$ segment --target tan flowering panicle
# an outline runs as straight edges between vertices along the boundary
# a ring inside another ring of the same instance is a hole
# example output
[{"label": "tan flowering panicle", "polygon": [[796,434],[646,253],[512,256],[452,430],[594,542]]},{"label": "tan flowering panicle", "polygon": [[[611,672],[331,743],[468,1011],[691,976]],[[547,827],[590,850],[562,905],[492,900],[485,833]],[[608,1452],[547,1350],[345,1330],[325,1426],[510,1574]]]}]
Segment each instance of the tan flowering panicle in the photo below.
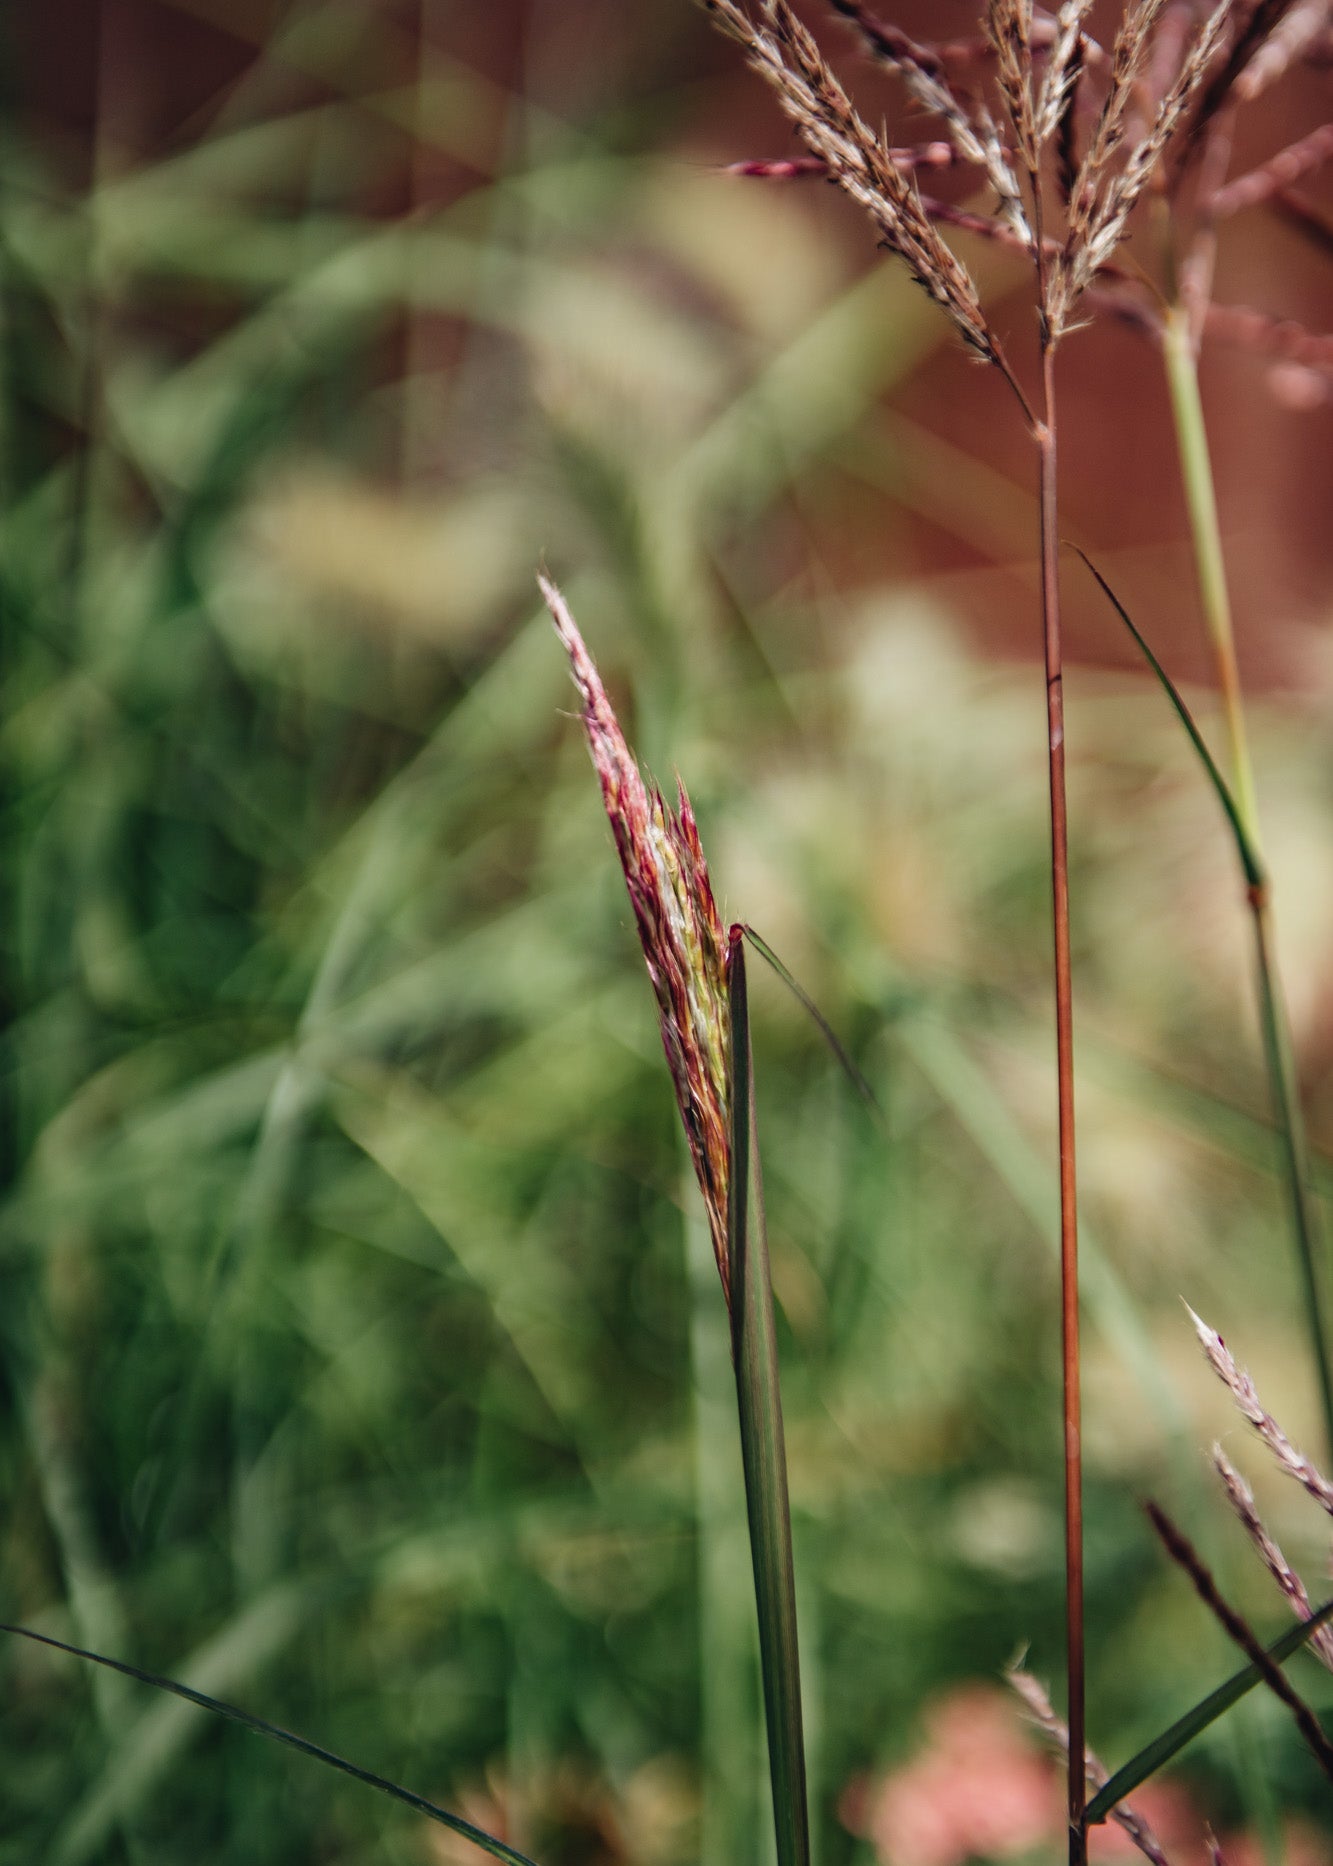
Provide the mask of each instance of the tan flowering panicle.
[{"label": "tan flowering panicle", "polygon": [[678,806],[672,810],[656,786],[646,784],[629,749],[590,654],[559,590],[543,575],[538,582],[569,660],[582,703],[582,718],[625,877],[649,974],[658,1001],[663,1042],[690,1150],[707,1211],[715,1256],[728,1300],[727,1208],[730,1159],[730,1020],[727,982],[728,938],[719,918],[689,799],[678,779]]}]

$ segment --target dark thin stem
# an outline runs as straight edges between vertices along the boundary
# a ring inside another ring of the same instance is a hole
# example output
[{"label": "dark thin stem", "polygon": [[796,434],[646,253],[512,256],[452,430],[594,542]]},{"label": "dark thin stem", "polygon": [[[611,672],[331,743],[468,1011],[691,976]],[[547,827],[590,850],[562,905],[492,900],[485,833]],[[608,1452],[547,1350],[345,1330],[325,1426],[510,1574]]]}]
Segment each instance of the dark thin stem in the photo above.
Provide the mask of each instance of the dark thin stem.
[{"label": "dark thin stem", "polygon": [[998,342],[993,342],[991,355],[992,360],[1018,401],[1025,420],[1033,437],[1039,439],[1042,425],[1031,405],[1026,394]]},{"label": "dark thin stem", "polygon": [[1290,1710],[1303,1737],[1325,1774],[1333,1781],[1333,1748],[1311,1709],[1288,1682],[1280,1668],[1242,1616],[1221,1596],[1211,1573],[1185,1535],[1157,1505],[1149,1500],[1144,1507],[1169,1556],[1187,1573],[1197,1593],[1224,1630],[1256,1667],[1264,1683]]},{"label": "dark thin stem", "polygon": [[1081,1411],[1072,1005],[1062,640],[1058,569],[1057,439],[1053,348],[1044,340],[1042,354],[1044,418],[1037,435],[1040,465],[1041,584],[1047,697],[1056,1026],[1061,1244],[1061,1285],[1069,1759],[1068,1776],[1069,1858],[1072,1866],[1082,1866],[1086,1859],[1085,1802],[1086,1757],[1083,1574]]}]

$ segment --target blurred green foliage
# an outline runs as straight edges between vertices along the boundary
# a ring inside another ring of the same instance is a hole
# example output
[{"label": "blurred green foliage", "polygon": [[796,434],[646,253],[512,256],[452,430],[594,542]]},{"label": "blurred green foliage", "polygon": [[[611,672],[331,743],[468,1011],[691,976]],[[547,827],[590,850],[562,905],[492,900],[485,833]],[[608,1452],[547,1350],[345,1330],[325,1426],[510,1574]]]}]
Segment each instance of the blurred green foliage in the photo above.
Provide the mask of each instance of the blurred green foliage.
[{"label": "blurred green foliage", "polygon": [[[1053,1142],[1041,693],[1034,668],[988,664],[887,548],[904,511],[1025,559],[1028,491],[970,466],[883,401],[946,337],[897,273],[849,271],[808,202],[741,185],[668,151],[698,98],[667,88],[633,133],[615,108],[559,115],[435,52],[418,88],[369,89],[374,15],[338,40],[316,9],[277,31],[203,132],[75,191],[50,152],[12,127],[4,146],[3,711],[7,1185],[0,1228],[0,1598],[13,1617],[228,1696],[509,1833],[543,1861],[758,1862],[767,1846],[748,1564],[723,1314],[618,871],[532,571],[543,552],[563,582],[646,763],[689,782],[725,911],[759,926],[842,1030],[888,1111],[882,1138],[776,981],[754,980],[760,1112],[782,1333],[819,1857],[867,1857],[836,1815],[851,1776],[913,1750],[924,1704],[956,1680],[992,1675],[1029,1639],[1036,1671],[1059,1681],[1061,1611]],[[1171,721],[1144,682],[1083,675],[1070,696],[1088,1295],[1091,1735],[1112,1765],[1233,1664],[1151,1545],[1134,1498],[1153,1485],[1185,1516],[1265,1628],[1282,1618],[1202,1479],[1196,1447],[1226,1423],[1175,1298],[1225,1326],[1295,1437],[1313,1420],[1267,1133],[1226,833]],[[453,1861],[414,1816],[185,1707],[12,1641],[3,1651],[0,1862]],[[1316,719],[1288,713],[1261,743],[1278,881],[1325,853],[1333,775]],[[405,127],[459,156],[502,142],[445,206],[374,207]],[[887,541],[872,579],[841,593],[805,548],[845,501],[864,500]],[[1276,1711],[1252,1707],[1243,1738],[1281,1806],[1318,1806],[1315,1773]],[[1190,1759],[1219,1822],[1246,1817],[1225,1729]],[[1332,913],[1317,891],[1294,916],[1291,977],[1306,979]],[[1297,1499],[1264,1495],[1294,1559],[1318,1563],[1319,1533]],[[266,80],[281,67],[318,71],[324,102],[275,106]]]}]

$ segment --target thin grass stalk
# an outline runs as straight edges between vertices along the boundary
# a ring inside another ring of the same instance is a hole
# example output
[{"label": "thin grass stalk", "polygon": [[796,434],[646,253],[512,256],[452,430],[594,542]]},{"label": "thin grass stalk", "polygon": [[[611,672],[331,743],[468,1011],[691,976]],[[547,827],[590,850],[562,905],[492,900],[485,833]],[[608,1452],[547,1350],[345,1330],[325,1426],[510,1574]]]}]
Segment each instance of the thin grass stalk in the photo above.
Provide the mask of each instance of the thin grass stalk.
[{"label": "thin grass stalk", "polygon": [[[1263,863],[1257,801],[1237,661],[1209,447],[1198,380],[1197,349],[1186,310],[1176,305],[1167,312],[1163,349],[1196,562],[1201,604],[1216,664],[1230,748],[1236,811],[1248,845]],[[1311,1180],[1309,1146],[1296,1072],[1289,1016],[1274,948],[1272,911],[1266,879],[1246,887],[1254,941],[1260,1017],[1272,1099],[1281,1139],[1288,1197],[1314,1365],[1318,1379],[1327,1445],[1333,1451],[1333,1370],[1319,1269],[1324,1248]]]},{"label": "thin grass stalk", "polygon": [[[745,1573],[748,1530],[735,1485],[736,1428],[730,1328],[725,1306],[718,1301],[718,1275],[707,1223],[691,1215],[683,1224],[690,1302],[689,1337],[693,1375],[695,1480],[697,1520],[696,1567],[699,1603],[701,1773],[699,1785],[698,1866],[730,1866],[749,1857],[762,1806],[759,1796],[760,1740],[752,1684],[754,1645],[748,1621],[750,1583]],[[687,1185],[694,1177],[692,1161],[684,1172]],[[682,1135],[680,1152],[688,1160],[688,1150]]]},{"label": "thin grass stalk", "polygon": [[0,1623],[0,1634],[15,1635],[85,1661],[178,1698],[309,1757],[392,1798],[471,1843],[508,1866],[536,1866],[526,1854],[430,1800],[307,1739],[235,1705],[202,1692],[189,1685],[20,1625]]},{"label": "thin grass stalk", "polygon": [[[732,931],[728,964],[732,1090],[731,1159],[727,1215],[733,1348],[743,1464],[755,1586],[778,1866],[810,1866],[810,1847],[789,1497],[771,1280],[755,1127],[755,1105],[743,936],[739,927]],[[752,1172],[755,1196],[752,1211],[749,1198]]]},{"label": "thin grass stalk", "polygon": [[1313,1357],[1318,1377],[1328,1450],[1333,1451],[1333,1368],[1330,1363],[1327,1321],[1319,1267],[1324,1247],[1313,1190],[1307,1132],[1297,1076],[1289,1016],[1274,948],[1272,911],[1266,890],[1251,890],[1248,894],[1253,929],[1261,1022],[1272,1092],[1280,1133],[1293,1231],[1296,1242]]},{"label": "thin grass stalk", "polygon": [[1040,461],[1041,588],[1047,698],[1056,1027],[1059,1163],[1061,1219],[1061,1311],[1065,1502],[1067,1717],[1069,1731],[1068,1790],[1069,1857],[1071,1866],[1082,1866],[1086,1859],[1086,1759],[1079,1284],[1073,1064],[1073,1039],[1062,639],[1058,565],[1059,553],[1056,406],[1053,345],[1047,338],[1042,353],[1044,419],[1035,431]]},{"label": "thin grass stalk", "polygon": [[1255,848],[1259,847],[1257,796],[1247,734],[1209,448],[1198,381],[1197,350],[1187,310],[1176,305],[1166,312],[1163,348],[1204,618],[1217,668],[1232,765],[1234,789],[1243,824]]}]

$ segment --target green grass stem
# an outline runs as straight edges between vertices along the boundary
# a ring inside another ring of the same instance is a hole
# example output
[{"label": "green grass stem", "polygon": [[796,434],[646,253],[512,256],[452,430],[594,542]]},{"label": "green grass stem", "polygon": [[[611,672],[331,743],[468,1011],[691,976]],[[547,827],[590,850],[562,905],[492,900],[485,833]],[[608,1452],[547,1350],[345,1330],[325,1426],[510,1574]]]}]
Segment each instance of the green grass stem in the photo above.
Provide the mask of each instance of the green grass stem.
[{"label": "green grass stem", "polygon": [[1255,785],[1247,735],[1210,454],[1198,378],[1197,352],[1184,310],[1176,306],[1167,313],[1163,347],[1203,613],[1216,664],[1231,753],[1233,805],[1229,807],[1246,877],[1254,941],[1260,1017],[1275,1114],[1280,1131],[1290,1210],[1328,1447],[1333,1448],[1333,1372],[1321,1284],[1321,1262],[1324,1252],[1319,1216],[1310,1182],[1309,1146],[1296,1071],[1290,1021],[1276,957],[1269,886],[1262,874],[1262,850]]},{"label": "green grass stem", "polygon": [[[790,1512],[772,1290],[754,1119],[754,1093],[743,938],[733,933],[728,974],[731,1027],[731,1166],[728,1211],[733,1354],[756,1598],[778,1866],[810,1866],[810,1849]],[[755,1198],[751,1209],[750,1184],[753,1170]]]}]

